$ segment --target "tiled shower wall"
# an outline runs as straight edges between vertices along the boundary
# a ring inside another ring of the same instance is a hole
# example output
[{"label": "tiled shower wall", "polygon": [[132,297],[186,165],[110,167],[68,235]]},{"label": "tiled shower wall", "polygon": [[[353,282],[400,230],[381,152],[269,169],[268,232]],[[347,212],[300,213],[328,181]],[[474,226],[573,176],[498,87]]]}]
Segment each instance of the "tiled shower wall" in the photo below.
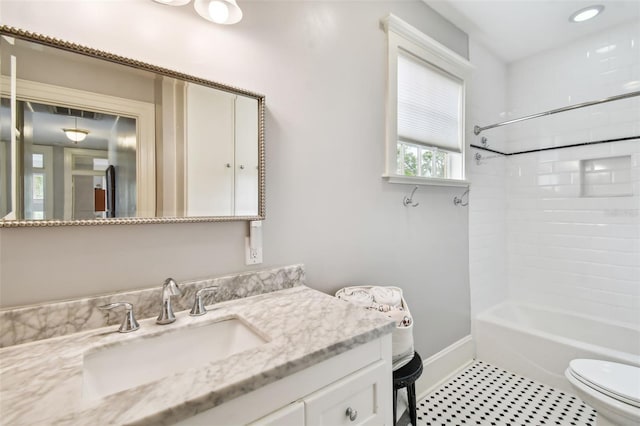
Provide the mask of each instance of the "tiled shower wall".
[{"label": "tiled shower wall", "polygon": [[[619,321],[640,323],[640,160],[640,138],[629,141],[511,156],[507,160],[507,266],[510,297],[520,301],[550,306]],[[595,99],[640,90],[640,23],[635,21],[508,65],[508,103],[511,116],[516,117]],[[507,133],[510,151],[640,135],[640,97],[633,98],[536,119],[510,126]],[[497,161],[490,168],[501,168]]]},{"label": "tiled shower wall", "polygon": [[[472,318],[479,312],[508,298],[506,270],[506,193],[505,182],[506,158],[488,153],[489,158],[475,159],[475,154],[482,152],[475,149],[467,149],[467,158],[469,179],[472,183],[469,198],[469,247],[471,312]],[[469,107],[467,133],[467,141],[476,145],[480,145],[481,136],[473,135],[473,126],[504,121],[506,108],[506,65],[485,48],[472,39],[469,44],[470,60],[476,66],[468,92]],[[505,129],[500,127],[487,136],[487,142],[489,147],[499,150],[505,149]]]}]

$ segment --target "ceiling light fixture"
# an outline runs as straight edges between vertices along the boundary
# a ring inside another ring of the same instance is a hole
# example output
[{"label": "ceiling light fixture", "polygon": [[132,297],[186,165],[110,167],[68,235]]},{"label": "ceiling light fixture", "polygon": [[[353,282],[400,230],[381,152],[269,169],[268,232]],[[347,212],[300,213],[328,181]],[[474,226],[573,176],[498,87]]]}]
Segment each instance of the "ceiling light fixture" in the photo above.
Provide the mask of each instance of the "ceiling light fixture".
[{"label": "ceiling light fixture", "polygon": [[195,0],[194,7],[198,14],[205,19],[215,23],[227,25],[234,24],[240,21],[243,15],[242,11],[235,1],[237,0]]},{"label": "ceiling light fixture", "polygon": [[86,138],[89,133],[89,131],[85,129],[81,129],[77,127],[77,116],[75,119],[75,128],[64,128],[62,129],[68,139],[74,143],[80,142],[86,139]]},{"label": "ceiling light fixture", "polygon": [[87,136],[89,133],[89,131],[84,129],[74,129],[64,128],[63,130],[67,138],[73,142],[76,143],[83,141]]},{"label": "ceiling light fixture", "polygon": [[569,17],[569,21],[573,23],[578,23],[586,21],[591,19],[595,17],[601,13],[604,9],[604,5],[594,5],[586,8],[581,9],[575,12]]},{"label": "ceiling light fixture", "polygon": [[156,2],[167,5],[176,6],[180,6],[188,4],[191,1],[189,0],[153,0]]},{"label": "ceiling light fixture", "polygon": [[[237,23],[242,19],[243,15],[242,11],[235,0],[194,0],[194,7],[197,13],[203,18],[207,20],[218,24],[229,25]],[[152,0],[165,5],[176,6],[181,6],[189,3],[191,0]]]}]

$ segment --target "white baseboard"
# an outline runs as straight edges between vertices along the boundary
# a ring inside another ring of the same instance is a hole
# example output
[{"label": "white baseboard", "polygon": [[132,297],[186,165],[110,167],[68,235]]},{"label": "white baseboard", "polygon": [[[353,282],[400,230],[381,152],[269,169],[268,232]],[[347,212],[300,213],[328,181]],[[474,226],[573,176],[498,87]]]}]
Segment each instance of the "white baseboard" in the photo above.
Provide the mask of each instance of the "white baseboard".
[{"label": "white baseboard", "polygon": [[475,351],[472,335],[468,335],[423,361],[423,372],[420,378],[416,382],[416,393],[418,400],[422,397],[467,366],[474,361]]}]

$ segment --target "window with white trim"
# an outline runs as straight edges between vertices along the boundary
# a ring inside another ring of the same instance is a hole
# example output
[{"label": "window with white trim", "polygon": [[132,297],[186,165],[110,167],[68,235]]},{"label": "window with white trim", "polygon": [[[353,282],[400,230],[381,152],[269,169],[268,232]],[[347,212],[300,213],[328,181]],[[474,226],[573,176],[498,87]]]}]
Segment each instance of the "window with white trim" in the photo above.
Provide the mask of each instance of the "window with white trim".
[{"label": "window with white trim", "polygon": [[394,16],[390,15],[383,21],[388,37],[388,76],[386,156],[386,170],[384,175],[390,182],[453,185],[459,184],[464,185],[464,136],[465,82],[471,69],[471,64],[459,55]]}]

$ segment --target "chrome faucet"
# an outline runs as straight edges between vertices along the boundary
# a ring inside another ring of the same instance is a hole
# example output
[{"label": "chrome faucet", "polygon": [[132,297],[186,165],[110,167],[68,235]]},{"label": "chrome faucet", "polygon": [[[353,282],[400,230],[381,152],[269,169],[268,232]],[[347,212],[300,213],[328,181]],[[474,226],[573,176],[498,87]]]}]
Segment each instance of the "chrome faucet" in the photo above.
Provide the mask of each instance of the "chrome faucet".
[{"label": "chrome faucet", "polygon": [[98,309],[103,310],[109,310],[120,307],[125,307],[125,315],[118,331],[122,333],[132,332],[136,330],[140,327],[134,316],[133,311],[133,307],[131,303],[125,302],[118,302],[112,303],[106,305],[98,306]]},{"label": "chrome faucet", "polygon": [[162,287],[162,309],[156,321],[157,324],[168,324],[174,322],[176,319],[172,309],[171,300],[171,296],[178,296],[182,294],[182,293],[174,279],[168,277],[165,281]]},{"label": "chrome faucet", "polygon": [[203,301],[203,297],[204,293],[205,293],[217,290],[220,287],[217,285],[213,286],[207,287],[201,289],[197,291],[195,297],[194,304],[190,312],[190,316],[197,316],[204,315],[207,311],[204,305]]}]

